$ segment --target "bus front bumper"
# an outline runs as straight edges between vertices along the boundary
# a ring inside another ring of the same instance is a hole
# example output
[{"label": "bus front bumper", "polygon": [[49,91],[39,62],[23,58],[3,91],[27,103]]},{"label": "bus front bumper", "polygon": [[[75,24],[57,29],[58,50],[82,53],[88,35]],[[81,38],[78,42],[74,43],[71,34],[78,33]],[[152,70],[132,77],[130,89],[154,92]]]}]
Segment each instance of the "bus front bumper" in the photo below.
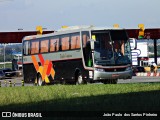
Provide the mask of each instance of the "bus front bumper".
[{"label": "bus front bumper", "polygon": [[96,71],[95,69],[94,74],[93,80],[98,80],[113,79],[131,79],[132,77],[132,73],[131,69],[130,71],[116,72],[108,72]]}]

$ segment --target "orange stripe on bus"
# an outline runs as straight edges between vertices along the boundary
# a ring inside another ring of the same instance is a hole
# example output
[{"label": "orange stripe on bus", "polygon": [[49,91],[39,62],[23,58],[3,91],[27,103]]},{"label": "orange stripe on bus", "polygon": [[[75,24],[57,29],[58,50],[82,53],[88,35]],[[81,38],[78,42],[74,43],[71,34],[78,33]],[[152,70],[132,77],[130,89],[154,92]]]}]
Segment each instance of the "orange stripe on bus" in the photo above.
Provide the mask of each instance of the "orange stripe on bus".
[{"label": "orange stripe on bus", "polygon": [[49,60],[46,60],[43,67],[42,79],[46,79],[45,78],[48,67],[49,63]]},{"label": "orange stripe on bus", "polygon": [[55,73],[54,69],[52,67],[51,72],[52,73],[50,73],[53,79],[54,79]]},{"label": "orange stripe on bus", "polygon": [[50,83],[50,81],[47,75],[45,78],[45,82],[48,83]]},{"label": "orange stripe on bus", "polygon": [[39,68],[39,65],[37,61],[35,56],[33,54],[31,57],[35,68],[36,70],[37,72]]},{"label": "orange stripe on bus", "polygon": [[37,61],[36,56],[32,55],[31,57],[35,68],[37,72],[39,72],[41,74],[42,78],[43,81],[44,79],[46,83],[49,83],[50,82],[48,78],[49,75],[51,75],[54,80],[55,72],[56,71],[54,71],[52,62],[48,60],[44,60],[43,56],[41,55],[43,54],[39,54],[38,56],[40,60],[41,64],[40,67]]},{"label": "orange stripe on bus", "polygon": [[37,72],[39,72],[42,77],[43,71],[43,66],[40,66]]},{"label": "orange stripe on bus", "polygon": [[51,72],[52,66],[53,66],[51,61],[49,61],[48,68],[46,74],[49,76]]}]

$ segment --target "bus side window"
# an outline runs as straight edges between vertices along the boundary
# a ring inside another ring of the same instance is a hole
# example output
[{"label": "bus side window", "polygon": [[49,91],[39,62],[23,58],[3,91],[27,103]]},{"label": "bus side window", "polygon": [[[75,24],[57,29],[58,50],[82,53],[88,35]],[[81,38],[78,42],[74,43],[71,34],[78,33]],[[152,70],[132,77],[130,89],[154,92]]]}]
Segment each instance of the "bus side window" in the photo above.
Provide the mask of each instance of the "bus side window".
[{"label": "bus side window", "polygon": [[31,44],[31,54],[35,54],[39,53],[39,41],[32,41]]},{"label": "bus side window", "polygon": [[71,49],[76,49],[80,48],[80,35],[78,34],[72,34],[71,37]]},{"label": "bus side window", "polygon": [[23,53],[25,55],[29,55],[30,53],[30,41],[26,41],[24,42]]},{"label": "bus side window", "polygon": [[40,47],[40,53],[48,52],[49,48],[48,50],[49,40],[42,40],[40,41],[40,45],[41,49]]},{"label": "bus side window", "polygon": [[69,35],[65,35],[61,37],[61,40],[62,50],[69,50]]},{"label": "bus side window", "polygon": [[59,51],[59,38],[57,37],[53,38],[50,40],[50,52]]}]

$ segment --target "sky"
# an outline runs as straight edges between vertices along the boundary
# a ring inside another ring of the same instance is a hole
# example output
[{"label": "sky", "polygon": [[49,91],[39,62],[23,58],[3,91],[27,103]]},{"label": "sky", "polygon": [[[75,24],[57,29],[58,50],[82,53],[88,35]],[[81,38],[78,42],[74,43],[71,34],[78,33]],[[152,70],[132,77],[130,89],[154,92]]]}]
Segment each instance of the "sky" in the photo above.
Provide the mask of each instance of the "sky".
[{"label": "sky", "polygon": [[119,24],[120,28],[138,28],[138,24],[143,23],[145,26],[145,28],[160,28],[160,0],[0,0],[0,31],[15,31],[20,28],[24,30],[36,30],[36,26],[41,26],[50,30],[56,30],[60,28],[65,25],[67,26],[84,25],[92,25],[102,27],[106,26],[111,27],[115,24]]}]

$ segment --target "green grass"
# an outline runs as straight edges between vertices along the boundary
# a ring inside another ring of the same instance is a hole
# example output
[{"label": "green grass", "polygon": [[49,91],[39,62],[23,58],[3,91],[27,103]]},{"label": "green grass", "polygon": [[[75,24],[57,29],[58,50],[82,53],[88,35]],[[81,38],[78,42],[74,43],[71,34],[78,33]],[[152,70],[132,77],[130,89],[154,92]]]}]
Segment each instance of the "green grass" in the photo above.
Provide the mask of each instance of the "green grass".
[{"label": "green grass", "polygon": [[16,87],[6,88],[4,87],[0,88],[0,110],[10,110],[33,111],[160,111],[160,83],[153,83],[151,84],[128,84],[106,85],[101,84],[83,85],[78,85],[80,86],[72,85],[59,85],[39,87],[27,86],[29,87]]}]

